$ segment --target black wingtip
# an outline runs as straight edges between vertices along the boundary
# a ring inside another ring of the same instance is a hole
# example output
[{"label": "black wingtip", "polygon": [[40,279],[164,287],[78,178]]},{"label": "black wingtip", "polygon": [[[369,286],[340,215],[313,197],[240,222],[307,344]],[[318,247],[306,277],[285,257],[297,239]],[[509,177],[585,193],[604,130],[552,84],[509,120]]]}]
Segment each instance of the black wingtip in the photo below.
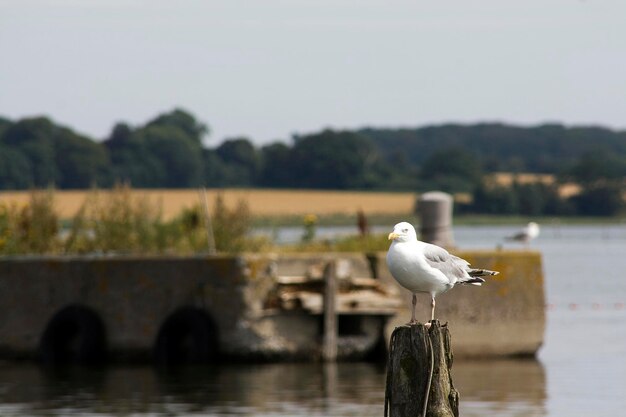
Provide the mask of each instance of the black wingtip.
[{"label": "black wingtip", "polygon": [[500,272],[483,269],[473,269],[467,272],[471,277],[490,276],[498,275],[499,273]]},{"label": "black wingtip", "polygon": [[478,284],[483,283],[486,281],[482,278],[478,277],[471,277],[471,278],[465,281],[462,282],[465,284]]}]

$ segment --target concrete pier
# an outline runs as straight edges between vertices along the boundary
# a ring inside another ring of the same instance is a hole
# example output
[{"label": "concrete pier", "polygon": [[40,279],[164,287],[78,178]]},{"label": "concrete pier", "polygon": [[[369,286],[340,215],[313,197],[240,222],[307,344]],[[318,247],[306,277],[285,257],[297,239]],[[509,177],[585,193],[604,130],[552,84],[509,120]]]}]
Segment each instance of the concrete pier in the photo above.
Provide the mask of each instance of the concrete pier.
[{"label": "concrete pier", "polygon": [[[104,360],[149,360],[167,364],[182,361],[198,362],[216,360],[217,356],[250,360],[321,360],[324,328],[324,268],[331,261],[336,262],[337,359],[364,359],[383,349],[393,328],[408,321],[409,293],[396,286],[385,266],[385,252],[375,254],[345,253],[175,257],[82,256],[70,257],[13,257],[0,259],[0,358],[29,358],[52,362],[61,361],[96,362]],[[464,251],[457,254],[477,265],[502,272],[481,287],[458,287],[438,298],[437,317],[442,323],[448,321],[455,336],[455,355],[461,356],[533,356],[542,343],[545,324],[543,285],[540,253],[525,251]],[[428,299],[418,300],[418,318],[428,319]]]},{"label": "concrete pier", "polygon": [[208,362],[220,357],[248,360],[316,360],[322,358],[323,280],[316,275],[331,259],[344,266],[337,268],[336,320],[338,329],[335,358],[365,358],[383,342],[385,322],[393,315],[398,304],[395,293],[387,294],[385,287],[360,274],[370,272],[365,256],[323,254],[300,257],[264,255],[175,257],[82,256],[78,257],[26,257],[2,258],[0,263],[0,358],[32,358],[50,362],[69,361],[90,363],[106,360],[152,360],[166,364],[181,362]]}]

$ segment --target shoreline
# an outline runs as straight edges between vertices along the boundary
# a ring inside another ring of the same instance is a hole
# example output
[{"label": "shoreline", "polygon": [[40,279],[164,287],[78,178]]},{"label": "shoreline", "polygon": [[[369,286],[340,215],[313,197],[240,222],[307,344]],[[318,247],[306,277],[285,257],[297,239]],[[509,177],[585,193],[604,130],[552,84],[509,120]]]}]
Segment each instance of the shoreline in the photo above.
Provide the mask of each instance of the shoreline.
[{"label": "shoreline", "polygon": [[[531,221],[544,225],[593,225],[616,224],[626,224],[626,217],[622,216],[616,217],[590,217],[574,216],[570,217],[536,216],[484,215],[473,214],[469,215],[453,215],[453,226],[515,226],[524,225]],[[254,227],[276,227],[299,226],[304,226],[303,216],[295,215],[253,216],[252,223]],[[394,213],[396,214],[366,214],[369,226],[393,225],[401,221],[406,221],[412,224],[419,224],[419,217],[413,214]],[[317,216],[316,226],[356,226],[357,220],[356,214],[330,214]]]},{"label": "shoreline", "polygon": [[[249,206],[253,227],[302,226],[304,216],[312,214],[316,216],[316,224],[320,226],[344,226],[356,224],[358,211],[362,210],[367,219],[369,226],[392,225],[403,220],[419,225],[419,219],[413,212],[418,193],[410,192],[292,189],[279,189],[225,188],[223,189],[207,189],[207,194],[209,209],[213,207],[217,195],[222,194],[226,207],[234,207],[242,200]],[[626,222],[626,215],[612,217],[554,216],[533,216],[478,214],[454,214],[453,225],[521,225],[532,221],[542,224],[613,224]],[[170,220],[181,214],[183,210],[200,204],[199,189],[131,189],[132,196],[138,200],[145,200],[160,210],[164,220]],[[105,189],[94,190],[52,190],[55,208],[63,222],[69,221],[80,209],[85,199],[95,194],[106,195],[113,191]],[[0,191],[0,204],[22,206],[28,203],[34,191]],[[33,190],[44,193],[48,190]]]}]

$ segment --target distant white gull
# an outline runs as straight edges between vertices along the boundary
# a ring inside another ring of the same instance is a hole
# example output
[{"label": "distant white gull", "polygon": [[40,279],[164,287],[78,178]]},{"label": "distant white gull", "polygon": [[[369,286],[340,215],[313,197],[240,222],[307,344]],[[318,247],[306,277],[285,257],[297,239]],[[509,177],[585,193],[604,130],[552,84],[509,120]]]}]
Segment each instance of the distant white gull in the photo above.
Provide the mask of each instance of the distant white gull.
[{"label": "distant white gull", "polygon": [[515,234],[506,238],[508,240],[516,241],[521,242],[528,245],[530,241],[538,237],[540,232],[540,228],[538,224],[534,222],[529,222],[522,230]]},{"label": "distant white gull", "polygon": [[413,226],[405,221],[395,225],[393,230],[388,237],[392,242],[386,257],[388,267],[392,275],[400,285],[412,292],[412,314],[410,324],[417,323],[415,316],[415,308],[417,300],[416,293],[421,292],[431,294],[431,321],[434,320],[435,299],[437,295],[449,290],[457,283],[479,285],[486,281],[481,276],[498,275],[496,271],[470,268],[470,264],[463,259],[451,254],[441,247],[417,240],[416,232]]}]

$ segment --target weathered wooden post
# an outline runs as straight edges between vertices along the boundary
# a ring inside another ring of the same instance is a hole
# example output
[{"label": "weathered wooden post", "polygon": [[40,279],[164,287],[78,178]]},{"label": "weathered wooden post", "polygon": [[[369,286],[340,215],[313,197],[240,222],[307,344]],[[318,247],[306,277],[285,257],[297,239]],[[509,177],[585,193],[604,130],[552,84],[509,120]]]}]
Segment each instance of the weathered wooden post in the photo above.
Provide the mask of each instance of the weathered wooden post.
[{"label": "weathered wooden post", "polygon": [[384,411],[385,417],[458,417],[459,395],[453,385],[450,372],[453,360],[449,329],[445,325],[441,326],[438,320],[433,320],[429,329],[422,324],[409,325],[396,327],[391,336],[387,374]]},{"label": "weathered wooden post", "polygon": [[323,329],[322,359],[325,361],[335,361],[337,357],[337,348],[338,326],[336,312],[337,273],[336,261],[333,260],[328,263],[324,270],[324,275],[323,318],[324,322]]}]

